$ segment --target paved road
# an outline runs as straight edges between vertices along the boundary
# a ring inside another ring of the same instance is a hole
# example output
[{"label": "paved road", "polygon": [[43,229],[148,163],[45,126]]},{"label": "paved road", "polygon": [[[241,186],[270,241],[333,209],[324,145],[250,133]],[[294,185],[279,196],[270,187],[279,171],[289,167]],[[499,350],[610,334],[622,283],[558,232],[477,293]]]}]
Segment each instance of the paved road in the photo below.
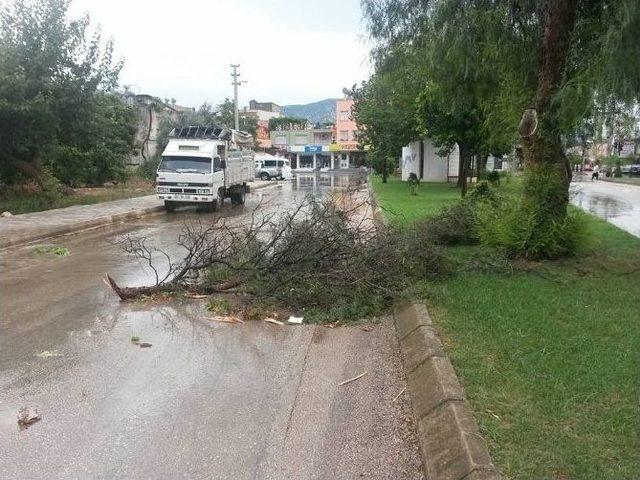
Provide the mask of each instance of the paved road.
[{"label": "paved road", "polygon": [[[184,221],[208,219],[208,214],[182,213],[152,217],[64,238],[64,244],[72,253],[63,259],[36,255],[29,246],[0,252],[0,478],[22,479],[81,478],[350,479],[354,478],[421,479],[421,467],[406,394],[393,401],[405,385],[392,323],[386,317],[368,333],[358,327],[333,329],[309,325],[284,327],[258,322],[230,326],[205,320],[202,301],[182,299],[162,304],[120,303],[100,280],[106,270],[123,284],[144,284],[149,278],[110,242],[125,231],[143,232],[170,248]],[[332,181],[319,177],[302,177],[293,185],[266,189],[252,195],[246,207],[226,207],[222,214],[242,219],[254,205],[286,204],[309,190],[321,194]],[[38,407],[43,419],[25,430],[18,429],[15,415],[20,406]],[[134,334],[154,347],[139,349],[129,341]],[[338,384],[365,371],[369,374],[346,386]]]},{"label": "paved road", "polygon": [[594,182],[578,177],[579,181],[572,183],[571,188],[571,202],[585,210],[594,214],[640,238],[640,186],[622,184],[599,181]]}]

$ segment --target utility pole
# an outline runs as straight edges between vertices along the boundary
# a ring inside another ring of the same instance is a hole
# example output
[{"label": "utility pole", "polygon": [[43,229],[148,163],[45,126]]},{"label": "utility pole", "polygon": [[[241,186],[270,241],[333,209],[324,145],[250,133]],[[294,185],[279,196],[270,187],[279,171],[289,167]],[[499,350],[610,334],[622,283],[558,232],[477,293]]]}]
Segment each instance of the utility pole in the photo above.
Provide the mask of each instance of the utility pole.
[{"label": "utility pole", "polygon": [[239,118],[238,95],[238,87],[242,84],[247,82],[245,81],[239,81],[238,78],[240,75],[237,70],[240,66],[240,64],[231,64],[232,71],[231,75],[233,79],[232,85],[234,86],[234,115],[235,129],[239,131]]}]

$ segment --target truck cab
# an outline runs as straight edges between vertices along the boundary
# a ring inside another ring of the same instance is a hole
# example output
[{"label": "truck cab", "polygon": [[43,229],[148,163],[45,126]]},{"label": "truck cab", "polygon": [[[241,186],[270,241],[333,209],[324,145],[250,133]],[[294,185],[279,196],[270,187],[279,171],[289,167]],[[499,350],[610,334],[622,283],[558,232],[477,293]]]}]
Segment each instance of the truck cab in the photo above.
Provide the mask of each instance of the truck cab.
[{"label": "truck cab", "polygon": [[214,210],[222,206],[225,198],[229,197],[233,203],[241,204],[249,190],[247,183],[253,181],[253,153],[248,146],[252,140],[250,134],[212,127],[185,127],[172,130],[167,146],[163,152],[156,176],[156,191],[158,198],[164,201],[167,210],[171,211],[180,205],[195,205]]}]

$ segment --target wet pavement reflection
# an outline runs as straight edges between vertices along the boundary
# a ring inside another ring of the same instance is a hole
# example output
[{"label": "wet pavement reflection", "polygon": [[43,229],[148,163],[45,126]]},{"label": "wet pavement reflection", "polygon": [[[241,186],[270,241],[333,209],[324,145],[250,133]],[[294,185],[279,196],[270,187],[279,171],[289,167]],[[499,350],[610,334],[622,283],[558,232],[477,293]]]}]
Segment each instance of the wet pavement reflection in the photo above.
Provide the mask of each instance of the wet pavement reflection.
[{"label": "wet pavement reflection", "polygon": [[636,186],[598,181],[593,182],[580,178],[571,184],[570,191],[570,199],[573,204],[603,219],[640,238],[640,187]]},{"label": "wet pavement reflection", "polygon": [[[325,347],[312,328],[285,328],[258,322],[235,327],[206,319],[203,300],[180,298],[159,304],[153,301],[122,303],[102,281],[106,271],[122,285],[150,284],[153,273],[122,252],[114,242],[125,233],[143,234],[174,257],[182,253],[175,241],[186,222],[207,222],[224,215],[231,221],[244,221],[257,206],[266,211],[290,206],[308,194],[319,196],[364,180],[357,175],[305,174],[252,193],[244,207],[225,206],[220,214],[200,213],[189,210],[149,217],[54,240],[71,252],[62,258],[34,253],[33,245],[0,251],[0,478],[282,478],[283,465],[278,465],[289,432],[298,432],[304,442],[316,442],[320,456],[325,455],[322,445],[330,445],[321,432],[308,439],[304,426],[309,422],[327,429],[327,435],[348,442],[353,434],[324,418],[291,420],[310,344],[327,349],[318,365],[329,368],[337,378],[349,377],[358,361],[376,363],[362,368],[380,368],[388,373],[370,386],[377,395],[368,395],[354,388],[350,405],[372,400],[365,410],[372,419],[371,425],[359,421],[358,428],[369,428],[365,436],[379,437],[375,443],[379,449],[399,449],[393,456],[419,467],[418,453],[393,439],[391,431],[404,415],[401,402],[394,403],[394,409],[383,408],[378,398],[387,390],[390,400],[402,387],[391,327],[373,333],[332,333]],[[43,420],[20,432],[15,412],[24,405],[39,409]],[[357,455],[373,455],[365,463],[387,471],[388,478],[400,478],[391,464],[376,465],[376,458],[387,458],[368,446]],[[347,457],[325,461],[329,467],[343,460],[345,473],[356,465]],[[308,401],[328,395],[327,384],[321,394],[311,381]],[[383,356],[357,354],[370,349],[374,340]],[[130,340],[134,337],[153,345],[142,349]],[[342,422],[346,425],[355,414],[347,408]],[[295,466],[301,457],[293,453],[288,463]],[[331,402],[317,406],[318,413],[333,406]],[[339,452],[350,452],[347,442]],[[297,444],[284,449],[295,453]]]}]

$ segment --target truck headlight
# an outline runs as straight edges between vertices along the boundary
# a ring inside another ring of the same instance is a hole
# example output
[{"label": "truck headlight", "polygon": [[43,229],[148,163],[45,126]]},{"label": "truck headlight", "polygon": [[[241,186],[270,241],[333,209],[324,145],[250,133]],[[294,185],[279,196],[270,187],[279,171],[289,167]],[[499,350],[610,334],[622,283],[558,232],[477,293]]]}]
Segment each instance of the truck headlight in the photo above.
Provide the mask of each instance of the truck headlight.
[{"label": "truck headlight", "polygon": [[197,193],[200,194],[208,194],[210,193],[210,189],[205,188],[203,189],[197,189]]},{"label": "truck headlight", "polygon": [[157,187],[156,191],[158,192],[156,193],[167,193],[169,192],[169,188],[165,187]]}]

